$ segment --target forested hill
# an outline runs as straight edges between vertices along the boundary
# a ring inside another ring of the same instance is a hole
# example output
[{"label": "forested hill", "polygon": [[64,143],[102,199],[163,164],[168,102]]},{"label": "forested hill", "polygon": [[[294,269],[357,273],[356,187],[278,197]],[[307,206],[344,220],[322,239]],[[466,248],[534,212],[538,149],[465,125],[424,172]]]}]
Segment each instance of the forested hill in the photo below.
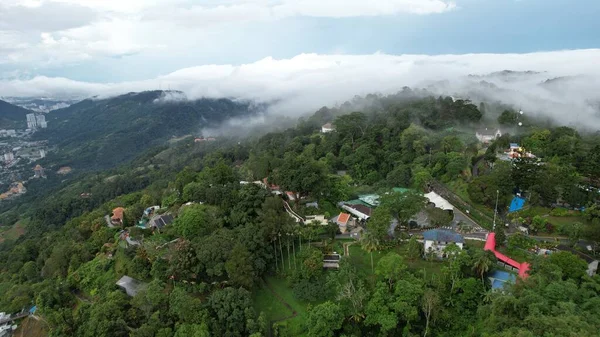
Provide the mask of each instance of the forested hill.
[{"label": "forested hill", "polygon": [[31,113],[31,111],[18,106],[14,105],[0,99],[0,129],[15,128],[26,128],[26,114]]},{"label": "forested hill", "polygon": [[203,127],[216,126],[229,119],[258,113],[261,107],[249,102],[240,102],[227,99],[202,99],[191,101],[182,98],[182,93],[167,91],[148,91],[137,93],[131,93],[107,99],[87,99],[63,109],[52,111],[48,116],[48,128],[37,133],[35,137],[49,140],[50,144],[58,146],[57,154],[49,156],[48,161],[81,169],[106,169],[130,160],[149,148],[163,143],[170,138],[191,134],[198,135]]},{"label": "forested hill", "polygon": [[[117,337],[270,336],[403,336],[470,337],[597,336],[600,328],[600,276],[588,276],[586,260],[571,252],[600,256],[579,245],[580,238],[592,247],[600,245],[600,195],[591,183],[600,178],[600,137],[564,127],[546,127],[507,110],[495,119],[505,128],[523,123],[519,135],[504,134],[487,146],[477,141],[471,128],[492,116],[465,100],[398,96],[358,98],[337,108],[323,108],[291,128],[252,139],[195,143],[191,138],[150,151],[117,169],[82,173],[79,178],[66,178],[60,190],[38,200],[24,199],[37,194],[33,185],[0,219],[15,218],[27,233],[0,243],[0,310],[13,313],[34,305],[47,336]],[[499,265],[495,254],[483,249],[483,242],[468,239],[473,227],[461,220],[453,228],[465,234],[464,245],[448,244],[440,257],[417,241],[421,228],[451,226],[451,214],[431,206],[421,194],[431,185],[455,186],[478,224],[491,230],[494,226],[475,214],[490,214],[498,204],[498,219],[513,219],[512,227],[525,226],[539,238],[553,237],[545,243],[516,231],[504,232],[504,226],[495,226],[497,249],[515,260],[531,263],[529,277],[510,282],[510,272]],[[360,239],[340,235],[339,216],[328,224],[294,221],[285,210],[291,208],[303,217],[312,215],[330,219],[341,213],[338,202],[355,201],[366,194],[380,195],[379,205],[369,204],[370,218],[358,228]],[[510,161],[500,160],[505,148],[517,141],[537,156]],[[527,208],[510,216],[506,211],[516,189],[527,196]],[[289,204],[260,184],[244,183],[265,178],[283,191],[298,192],[284,195]],[[572,251],[555,251],[548,256],[531,252],[536,247],[554,249],[557,234]],[[163,214],[174,222],[161,227],[145,210]],[[341,254],[338,270],[323,270],[337,252]],[[412,218],[421,212],[429,223],[412,225]],[[503,270],[508,278],[499,292],[496,278]],[[330,122],[336,131],[323,132],[321,125]],[[398,224],[391,236],[389,230],[394,218]],[[109,224],[105,217],[121,212]],[[125,95],[123,104],[135,105]],[[578,211],[558,205],[578,206]]]}]

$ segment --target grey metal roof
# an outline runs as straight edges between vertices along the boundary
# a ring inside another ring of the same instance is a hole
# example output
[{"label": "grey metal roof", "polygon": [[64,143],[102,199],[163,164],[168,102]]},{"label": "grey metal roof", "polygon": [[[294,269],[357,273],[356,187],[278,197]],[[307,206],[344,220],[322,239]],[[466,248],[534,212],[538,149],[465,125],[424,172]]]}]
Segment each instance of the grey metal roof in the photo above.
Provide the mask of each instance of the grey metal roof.
[{"label": "grey metal roof", "polygon": [[464,243],[464,240],[463,236],[455,232],[448,230],[434,229],[427,231],[423,232],[424,240],[432,241],[451,242],[460,243]]}]

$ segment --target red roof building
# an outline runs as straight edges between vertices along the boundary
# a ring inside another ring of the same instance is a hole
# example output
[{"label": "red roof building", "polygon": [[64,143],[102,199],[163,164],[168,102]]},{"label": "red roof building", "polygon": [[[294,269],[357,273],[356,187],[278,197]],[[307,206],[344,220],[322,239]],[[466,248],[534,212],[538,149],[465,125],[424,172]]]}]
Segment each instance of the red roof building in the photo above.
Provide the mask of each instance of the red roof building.
[{"label": "red roof building", "polygon": [[495,233],[492,232],[488,234],[484,248],[484,250],[488,250],[493,252],[497,259],[506,264],[518,270],[519,277],[523,279],[528,278],[528,272],[530,268],[530,264],[526,262],[520,263],[516,261],[497,251],[495,247],[496,247]]}]

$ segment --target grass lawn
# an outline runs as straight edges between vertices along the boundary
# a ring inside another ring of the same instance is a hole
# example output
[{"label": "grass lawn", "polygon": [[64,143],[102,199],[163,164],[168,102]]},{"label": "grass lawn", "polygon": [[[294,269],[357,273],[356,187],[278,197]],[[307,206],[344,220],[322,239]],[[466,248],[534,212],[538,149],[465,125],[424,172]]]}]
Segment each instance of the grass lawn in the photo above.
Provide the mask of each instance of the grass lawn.
[{"label": "grass lawn", "polygon": [[527,261],[527,262],[531,262],[533,259],[534,255],[524,250],[516,248],[509,249],[505,247],[498,247],[497,250],[507,256],[515,260],[520,263]]},{"label": "grass lawn", "polygon": [[548,222],[549,222],[554,225],[559,227],[561,226],[573,224],[575,223],[588,224],[588,220],[583,217],[558,217],[551,216],[547,217]]},{"label": "grass lawn", "polygon": [[15,336],[42,337],[47,336],[48,334],[47,324],[40,320],[35,319],[30,317],[27,317],[21,322],[16,330],[13,335]]},{"label": "grass lawn", "polygon": [[[263,312],[266,314],[269,320],[279,320],[283,319],[292,315],[292,311],[290,310],[282,303],[277,298],[270,290],[263,285],[257,290],[253,292],[253,301],[255,309],[258,313]],[[274,284],[271,281],[270,284]]]},{"label": "grass lawn", "polygon": [[[282,329],[286,330],[286,335],[295,336],[302,336],[306,333],[305,324],[308,315],[307,308],[309,304],[314,305],[319,303],[310,303],[296,299],[291,288],[289,287],[284,279],[274,276],[269,276],[264,278],[271,290],[268,290],[263,284],[260,289],[254,292],[253,297],[254,306],[257,313],[264,312],[270,321],[275,321],[282,320],[276,323]],[[282,303],[281,300],[287,303],[292,309],[292,311]],[[271,292],[273,291],[279,295],[280,299]],[[296,316],[292,318],[293,312],[296,311]]]},{"label": "grass lawn", "polygon": [[485,243],[484,241],[474,240],[465,240],[465,245],[470,248],[479,249],[483,250]]},{"label": "grass lawn", "polygon": [[[372,275],[371,266],[370,254],[362,249],[359,244],[356,244],[349,247],[351,261],[358,270],[366,275]],[[415,272],[424,272],[426,275],[439,274],[444,262],[440,261],[428,261],[420,258],[413,260],[404,259],[411,270]],[[403,244],[390,250],[373,252],[373,266],[376,267],[379,260],[389,252],[395,252],[402,256],[407,256],[407,245]],[[374,276],[369,276],[369,278],[374,279]]]},{"label": "grass lawn", "polygon": [[19,222],[14,225],[2,230],[0,233],[0,243],[6,240],[15,240],[17,239],[25,233],[25,226],[23,223]]}]

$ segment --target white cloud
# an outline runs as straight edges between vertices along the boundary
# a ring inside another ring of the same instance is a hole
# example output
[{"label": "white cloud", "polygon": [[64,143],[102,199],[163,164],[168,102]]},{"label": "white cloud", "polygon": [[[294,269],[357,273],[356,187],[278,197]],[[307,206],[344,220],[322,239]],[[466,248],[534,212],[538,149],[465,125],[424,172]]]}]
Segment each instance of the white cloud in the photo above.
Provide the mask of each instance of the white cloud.
[{"label": "white cloud", "polygon": [[442,13],[453,9],[457,6],[453,2],[438,0],[372,0],[368,1],[354,0],[296,0],[292,1],[286,1],[272,8],[276,16],[283,17],[299,15],[319,17],[332,17],[336,18],[343,17],[372,16],[393,15],[403,13],[423,14]]},{"label": "white cloud", "polygon": [[[237,66],[231,65],[205,65],[182,69],[169,74],[148,80],[105,84],[80,82],[62,78],[36,77],[29,80],[10,80],[0,81],[0,92],[7,96],[74,96],[87,97],[97,95],[104,97],[134,91],[163,89],[182,90],[188,98],[210,97],[230,97],[268,102],[279,100],[273,111],[282,114],[294,114],[312,112],[321,106],[339,104],[358,94],[379,93],[385,94],[399,91],[403,86],[418,87],[430,87],[435,93],[457,95],[482,95],[517,105],[531,113],[547,114],[567,122],[584,121],[589,126],[600,126],[600,120],[589,104],[590,99],[598,101],[597,93],[600,89],[600,49],[522,54],[481,54],[429,56],[425,55],[389,55],[380,53],[369,55],[328,55],[302,54],[290,59],[265,58],[256,62]],[[479,78],[468,77],[469,74],[487,74],[506,69],[517,71],[536,71],[541,73],[524,76],[486,76]],[[539,86],[542,81],[559,76],[579,76],[550,87]],[[496,85],[499,90],[485,90],[476,84],[483,79]],[[179,95],[167,99],[183,98]]]},{"label": "white cloud", "polygon": [[[0,63],[11,63],[32,67],[58,66],[108,57],[115,57],[146,52],[150,55],[160,49],[169,50],[183,50],[191,39],[198,39],[210,44],[211,35],[215,30],[230,29],[240,32],[244,29],[242,25],[249,22],[271,22],[292,17],[327,17],[332,18],[393,15],[405,13],[416,14],[432,14],[445,12],[456,8],[454,2],[447,0],[223,0],[204,0],[199,2],[192,0],[0,0],[0,37],[10,33],[22,44],[28,47],[21,53],[0,53]],[[0,41],[1,51],[4,43]]]}]

